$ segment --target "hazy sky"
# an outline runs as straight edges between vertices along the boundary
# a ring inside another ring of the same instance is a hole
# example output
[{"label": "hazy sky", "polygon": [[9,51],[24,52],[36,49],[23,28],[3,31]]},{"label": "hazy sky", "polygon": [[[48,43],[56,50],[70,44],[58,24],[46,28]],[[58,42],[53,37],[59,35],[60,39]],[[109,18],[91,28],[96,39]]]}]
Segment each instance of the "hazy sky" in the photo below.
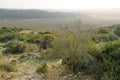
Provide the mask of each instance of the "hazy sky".
[{"label": "hazy sky", "polygon": [[20,9],[91,9],[106,8],[120,8],[120,0],[0,0],[0,8],[13,8],[17,9],[15,8]]}]

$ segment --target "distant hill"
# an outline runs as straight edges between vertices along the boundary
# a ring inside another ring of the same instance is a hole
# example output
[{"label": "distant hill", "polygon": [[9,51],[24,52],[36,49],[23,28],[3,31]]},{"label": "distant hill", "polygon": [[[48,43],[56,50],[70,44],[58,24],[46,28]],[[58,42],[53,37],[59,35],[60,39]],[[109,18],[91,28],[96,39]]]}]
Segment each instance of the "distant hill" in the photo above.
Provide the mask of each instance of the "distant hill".
[{"label": "distant hill", "polygon": [[71,18],[75,18],[79,19],[77,18],[84,19],[88,19],[86,20],[90,19],[90,22],[92,18],[97,19],[120,19],[120,9],[118,8],[119,9],[115,8],[117,9],[101,9],[81,10],[76,11],[70,10],[47,10],[31,9],[26,10],[28,9],[0,9],[0,20],[11,19],[50,19],[48,18],[52,19],[56,19]]},{"label": "distant hill", "polygon": [[0,9],[0,19],[40,19],[53,18],[51,19],[58,18],[72,18],[75,17],[73,18],[78,17],[80,16],[80,14],[72,12],[53,12],[42,10],[30,9],[26,10],[20,9],[21,10],[13,9]]}]

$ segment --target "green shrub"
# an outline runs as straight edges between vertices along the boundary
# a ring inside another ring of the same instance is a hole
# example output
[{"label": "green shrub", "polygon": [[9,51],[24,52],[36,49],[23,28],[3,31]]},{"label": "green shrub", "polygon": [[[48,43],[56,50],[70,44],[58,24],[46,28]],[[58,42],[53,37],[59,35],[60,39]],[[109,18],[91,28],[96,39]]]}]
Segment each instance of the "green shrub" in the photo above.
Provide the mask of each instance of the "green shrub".
[{"label": "green shrub", "polygon": [[40,50],[39,49],[39,47],[35,44],[30,43],[26,44],[26,52],[32,52]]},{"label": "green shrub", "polygon": [[55,37],[55,35],[51,34],[43,34],[40,38],[40,44],[41,48],[46,49],[50,47],[52,47],[52,42],[54,41]]},{"label": "green shrub", "polygon": [[0,29],[0,34],[9,33],[19,32],[20,31],[24,29],[15,27],[13,28],[3,27],[1,28]]},{"label": "green shrub", "polygon": [[92,37],[92,40],[97,43],[103,42],[114,41],[119,39],[119,37],[115,34],[114,34],[113,30],[114,32],[114,28],[112,27],[113,28],[109,27],[102,27],[97,29],[96,29]]},{"label": "green shrub", "polygon": [[107,37],[109,37],[109,41],[114,41],[119,39],[119,37],[117,35],[113,34],[112,34]]},{"label": "green shrub", "polygon": [[3,52],[6,53],[16,54],[23,53],[25,51],[26,45],[25,47],[24,43],[21,43],[17,41],[11,41],[13,42],[9,42],[9,43],[5,45],[7,47],[5,51]]},{"label": "green shrub", "polygon": [[116,27],[116,29],[114,31],[115,34],[120,37],[120,26],[118,27]]},{"label": "green shrub", "polygon": [[36,72],[39,74],[40,73],[44,73],[42,74],[46,73],[47,69],[47,64],[45,63],[43,63],[42,66],[37,68]]},{"label": "green shrub", "polygon": [[102,35],[98,34],[96,35],[95,35],[92,37],[93,41],[97,43],[104,42],[108,42],[109,40],[109,36],[105,34],[100,34]]},{"label": "green shrub", "polygon": [[120,48],[115,49],[112,53],[111,51],[110,55],[113,59],[118,60],[120,59]]},{"label": "green shrub", "polygon": [[98,29],[97,33],[100,34],[108,34],[109,32],[108,28],[104,27],[102,27]]},{"label": "green shrub", "polygon": [[23,34],[25,35],[21,34],[18,34],[17,40],[22,41],[26,41],[27,39],[27,35]]},{"label": "green shrub", "polygon": [[94,36],[93,34],[92,40],[97,43],[103,42],[114,41],[119,39],[119,37],[117,35],[113,34],[95,34]]},{"label": "green shrub", "polygon": [[75,54],[77,53],[69,55],[64,58],[63,59],[63,64],[67,66],[69,69],[70,70],[75,73],[82,71],[85,73],[85,72],[88,73],[89,73],[88,70],[91,64],[92,64],[92,60],[90,55],[83,55],[83,56],[79,54]]},{"label": "green shrub", "polygon": [[17,36],[18,38],[17,34],[11,33],[7,33],[0,35],[0,42],[7,42],[12,40],[16,38]]},{"label": "green shrub", "polygon": [[92,44],[88,44],[87,48],[86,46],[87,52],[87,53],[91,55],[95,60],[101,60],[103,56],[102,51],[104,49],[102,49],[104,45],[102,44],[97,45],[94,43],[90,43]]},{"label": "green shrub", "polygon": [[95,80],[120,80],[120,66],[119,68],[120,64],[119,63],[120,61],[117,61],[108,56],[107,58],[104,58],[102,63],[100,63],[100,68],[98,72],[95,76]]},{"label": "green shrub", "polygon": [[105,45],[105,50],[102,52],[108,54],[111,52],[112,52],[120,47],[120,41],[118,39],[117,41],[109,42]]},{"label": "green shrub", "polygon": [[0,27],[0,34],[8,33],[12,31],[6,27],[2,27],[1,29]]},{"label": "green shrub", "polygon": [[119,69],[120,69],[119,65],[120,67],[120,53],[119,55],[120,49],[120,41],[118,40],[119,41],[115,41],[107,43],[106,42],[106,47],[105,45],[103,52],[101,53],[105,55],[102,57],[102,63],[101,61],[100,66],[101,68],[96,76],[97,77],[96,80],[106,80],[108,76],[109,78],[109,80],[119,80],[120,78],[120,74],[119,76],[120,72]]},{"label": "green shrub", "polygon": [[19,33],[20,30],[21,32],[22,28],[18,28],[14,27],[16,28],[12,28],[2,27],[4,28],[0,28],[0,35],[1,33],[0,38],[0,42],[6,42],[16,39],[20,39],[21,37],[21,35]]},{"label": "green shrub", "polygon": [[40,37],[33,36],[27,39],[28,44],[29,43],[40,43],[40,38],[39,40]]},{"label": "green shrub", "polygon": [[75,73],[80,72],[82,70],[86,72],[87,72],[87,71],[89,67],[93,62],[93,57],[88,53],[86,49],[88,45],[89,44],[93,41],[90,38],[91,35],[90,35],[88,31],[87,33],[85,32],[80,33],[82,32],[60,32],[56,35],[58,36],[54,42],[53,48],[52,51],[50,50],[51,52],[50,53],[53,58],[55,57],[56,58],[62,58],[63,60],[63,65],[64,65],[70,70]]}]

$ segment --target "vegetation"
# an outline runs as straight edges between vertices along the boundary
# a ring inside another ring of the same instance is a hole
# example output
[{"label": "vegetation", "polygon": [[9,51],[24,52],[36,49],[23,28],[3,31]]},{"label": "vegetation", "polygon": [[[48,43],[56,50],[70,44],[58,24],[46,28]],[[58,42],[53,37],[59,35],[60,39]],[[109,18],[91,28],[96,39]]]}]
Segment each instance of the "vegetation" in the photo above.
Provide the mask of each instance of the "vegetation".
[{"label": "vegetation", "polygon": [[49,50],[48,51],[46,55],[50,54],[49,57],[52,56],[52,58],[62,58],[63,62],[63,65],[67,66],[65,67],[67,68],[74,73],[82,72],[83,73],[88,75],[89,74],[93,74],[90,76],[94,75],[94,78],[97,80],[119,80],[119,46],[120,42],[119,40],[119,36],[114,33],[114,32],[116,29],[116,27],[112,27],[114,26],[110,27],[104,27],[96,29],[92,29],[93,33],[91,33],[91,29],[89,32],[89,30],[76,32],[66,31],[59,32],[57,36],[59,36],[54,43],[53,49]]},{"label": "vegetation", "polygon": [[45,49],[52,47],[52,43],[55,39],[55,38],[54,34],[43,34],[40,39],[41,45],[42,48]]},{"label": "vegetation", "polygon": [[120,27],[118,25],[114,31],[115,34],[119,36],[120,36],[119,32],[120,34],[119,30],[120,32]]},{"label": "vegetation", "polygon": [[[119,61],[120,56],[119,51],[120,53],[120,35],[119,37],[120,28],[119,30],[120,25],[113,25],[115,26],[96,28],[88,29],[78,28],[75,29],[71,27],[68,29],[66,28],[53,33],[49,32],[35,32],[31,30],[27,29],[13,28],[5,28],[7,27],[0,28],[1,33],[0,34],[0,74],[2,78],[8,79],[6,75],[10,75],[10,77],[14,76],[20,76],[20,75],[9,73],[11,72],[16,73],[14,72],[19,72],[24,75],[32,75],[31,73],[35,74],[35,73],[40,75],[42,74],[44,75],[44,79],[50,78],[52,80],[56,79],[57,80],[58,77],[68,76],[69,74],[72,74],[72,79],[75,80],[79,80],[82,78],[85,80],[83,77],[87,75],[88,76],[95,80],[119,80],[120,78],[120,70],[119,72],[120,66],[120,59]],[[70,75],[67,80],[70,80]]]},{"label": "vegetation", "polygon": [[16,71],[16,66],[9,63],[0,63],[0,69],[1,71],[12,72]]},{"label": "vegetation", "polygon": [[118,69],[119,69],[119,58],[118,60],[119,56],[119,52],[118,54],[119,50],[120,41],[118,40],[111,42],[107,42],[104,48],[104,50],[102,50],[103,57],[102,55],[100,63],[99,67],[100,65],[101,69],[99,69],[99,73],[97,73],[97,75],[96,80],[102,80],[106,79],[111,80],[119,80],[119,75],[120,73]]},{"label": "vegetation", "polygon": [[39,73],[43,73],[43,75],[46,71],[47,73],[47,64],[45,63],[43,64],[42,65],[42,66],[38,68],[37,68],[36,72]]},{"label": "vegetation", "polygon": [[4,52],[7,53],[15,54],[22,53],[25,51],[25,45],[24,44],[17,41],[13,41],[8,43],[5,45],[7,47]]}]

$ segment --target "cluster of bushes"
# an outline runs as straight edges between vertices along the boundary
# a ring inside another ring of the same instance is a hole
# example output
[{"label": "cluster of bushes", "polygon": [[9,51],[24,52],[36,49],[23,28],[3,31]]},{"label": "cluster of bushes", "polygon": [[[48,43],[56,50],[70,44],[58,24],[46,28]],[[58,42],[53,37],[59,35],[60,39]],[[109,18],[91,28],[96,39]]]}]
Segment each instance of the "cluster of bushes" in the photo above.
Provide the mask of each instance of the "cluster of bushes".
[{"label": "cluster of bushes", "polygon": [[118,40],[111,42],[107,42],[105,46],[104,45],[104,49],[103,49],[101,54],[103,55],[101,59],[100,65],[99,65],[101,69],[99,69],[99,74],[98,72],[96,76],[98,77],[95,79],[100,80],[106,80],[104,79],[113,80],[119,80],[120,78],[120,74],[119,76],[120,72],[119,69],[120,69],[119,65],[120,67],[119,61],[120,63],[119,57],[120,59],[120,52],[119,54],[120,50],[120,40]]},{"label": "cluster of bushes", "polygon": [[[33,33],[35,32],[24,34],[20,34],[19,31],[14,33],[15,35],[10,34],[6,33],[2,33],[2,34],[0,37],[1,43],[1,41],[5,40],[5,42],[7,42],[5,46],[6,48],[5,52],[8,53],[16,54],[23,53],[26,51],[26,48],[30,48],[33,51],[35,49],[37,50],[37,47],[32,45],[38,45],[39,45],[39,48],[45,49],[44,53],[42,53],[42,57],[44,56],[54,59],[62,59],[62,64],[73,73],[76,73],[74,74],[81,72],[85,74],[94,75],[95,80],[119,80],[120,78],[120,70],[119,72],[120,66],[120,59],[119,61],[120,55],[120,41],[119,39],[120,29],[118,25],[116,27],[114,24],[114,27],[104,27],[96,29],[91,29],[94,31],[89,30],[73,31],[69,30],[57,32],[56,34],[51,33],[47,32],[43,33]],[[36,71],[36,72],[40,73],[45,73],[47,69],[47,65],[45,63],[43,66],[38,68]],[[5,34],[11,35],[12,37],[8,36]],[[16,34],[20,37],[19,39],[16,35]],[[31,46],[35,47],[33,48],[31,48]],[[26,44],[27,42],[27,46]]]},{"label": "cluster of bushes", "polygon": [[20,37],[20,34],[17,33],[21,31],[24,29],[20,28],[15,28],[17,27],[13,28],[2,27],[1,29],[0,27],[0,42],[5,43],[12,40],[17,39]]},{"label": "cluster of bushes", "polygon": [[[53,49],[48,49],[46,53],[43,53],[47,55],[47,57],[58,58],[62,58],[63,62],[63,65],[67,66],[65,67],[67,68],[74,73],[83,72],[81,73],[92,75],[90,74],[94,75],[95,80],[119,80],[120,78],[120,73],[119,68],[120,70],[120,63],[119,65],[120,59],[119,61],[120,56],[119,51],[120,53],[120,45],[119,36],[115,33],[116,29],[119,30],[115,27],[105,27],[107,28],[102,28],[94,29],[93,32],[94,32],[95,29],[95,32],[96,33],[92,33],[87,30],[76,32],[67,31],[63,31],[56,33],[57,37],[52,48]],[[95,41],[98,40],[98,42]],[[94,40],[93,38],[94,35]]]},{"label": "cluster of bushes", "polygon": [[2,27],[0,30],[0,34],[8,33],[12,31],[11,30],[6,28],[7,27]]},{"label": "cluster of bushes", "polygon": [[95,34],[93,35],[92,40],[97,43],[104,42],[113,41],[118,40],[120,36],[119,35],[120,31],[119,33],[120,29],[120,27],[119,29],[120,25],[118,28],[118,25],[115,26],[115,24],[113,28],[113,26],[109,27],[105,27],[99,28],[97,29]]},{"label": "cluster of bushes", "polygon": [[3,27],[1,28],[0,29],[0,34],[9,33],[14,32],[18,32],[24,29],[20,28],[16,28],[18,27],[11,28]]},{"label": "cluster of bushes", "polygon": [[12,41],[8,43],[5,45],[6,48],[4,52],[5,53],[17,54],[22,53],[24,52],[26,47],[25,44],[17,41]]},{"label": "cluster of bushes", "polygon": [[[48,32],[40,32],[42,33],[38,32],[34,32],[30,30],[26,29],[28,30],[24,29],[14,27],[16,28],[10,28],[2,27],[4,28],[0,28],[1,33],[0,34],[0,41],[1,43],[5,43],[6,45],[3,47],[7,49],[3,52],[6,53],[10,53],[14,54],[23,53],[26,51],[31,50],[29,51],[33,51],[33,49],[39,50],[41,50],[36,48],[41,48],[46,49],[52,47],[52,42],[54,41],[55,37],[56,36],[52,33]],[[33,48],[30,46],[33,45]],[[39,47],[36,47],[37,45]],[[35,44],[36,46],[34,46]]]},{"label": "cluster of bushes", "polygon": [[13,33],[7,33],[0,35],[0,42],[7,42],[15,39],[19,37],[17,34]]},{"label": "cluster of bushes", "polygon": [[56,35],[60,37],[57,37],[57,38],[54,42],[53,48],[49,50],[51,52],[47,52],[46,55],[49,54],[48,58],[49,57],[52,56],[52,58],[62,58],[63,60],[63,64],[67,66],[70,70],[76,73],[82,70],[82,69],[87,70],[90,64],[91,65],[93,63],[93,59],[91,55],[91,54],[88,53],[88,49],[90,48],[87,47],[88,45],[93,43],[94,42],[90,39],[89,38],[90,36],[87,37],[87,36],[89,33],[84,32],[80,33],[72,32],[60,32],[60,33]]}]

